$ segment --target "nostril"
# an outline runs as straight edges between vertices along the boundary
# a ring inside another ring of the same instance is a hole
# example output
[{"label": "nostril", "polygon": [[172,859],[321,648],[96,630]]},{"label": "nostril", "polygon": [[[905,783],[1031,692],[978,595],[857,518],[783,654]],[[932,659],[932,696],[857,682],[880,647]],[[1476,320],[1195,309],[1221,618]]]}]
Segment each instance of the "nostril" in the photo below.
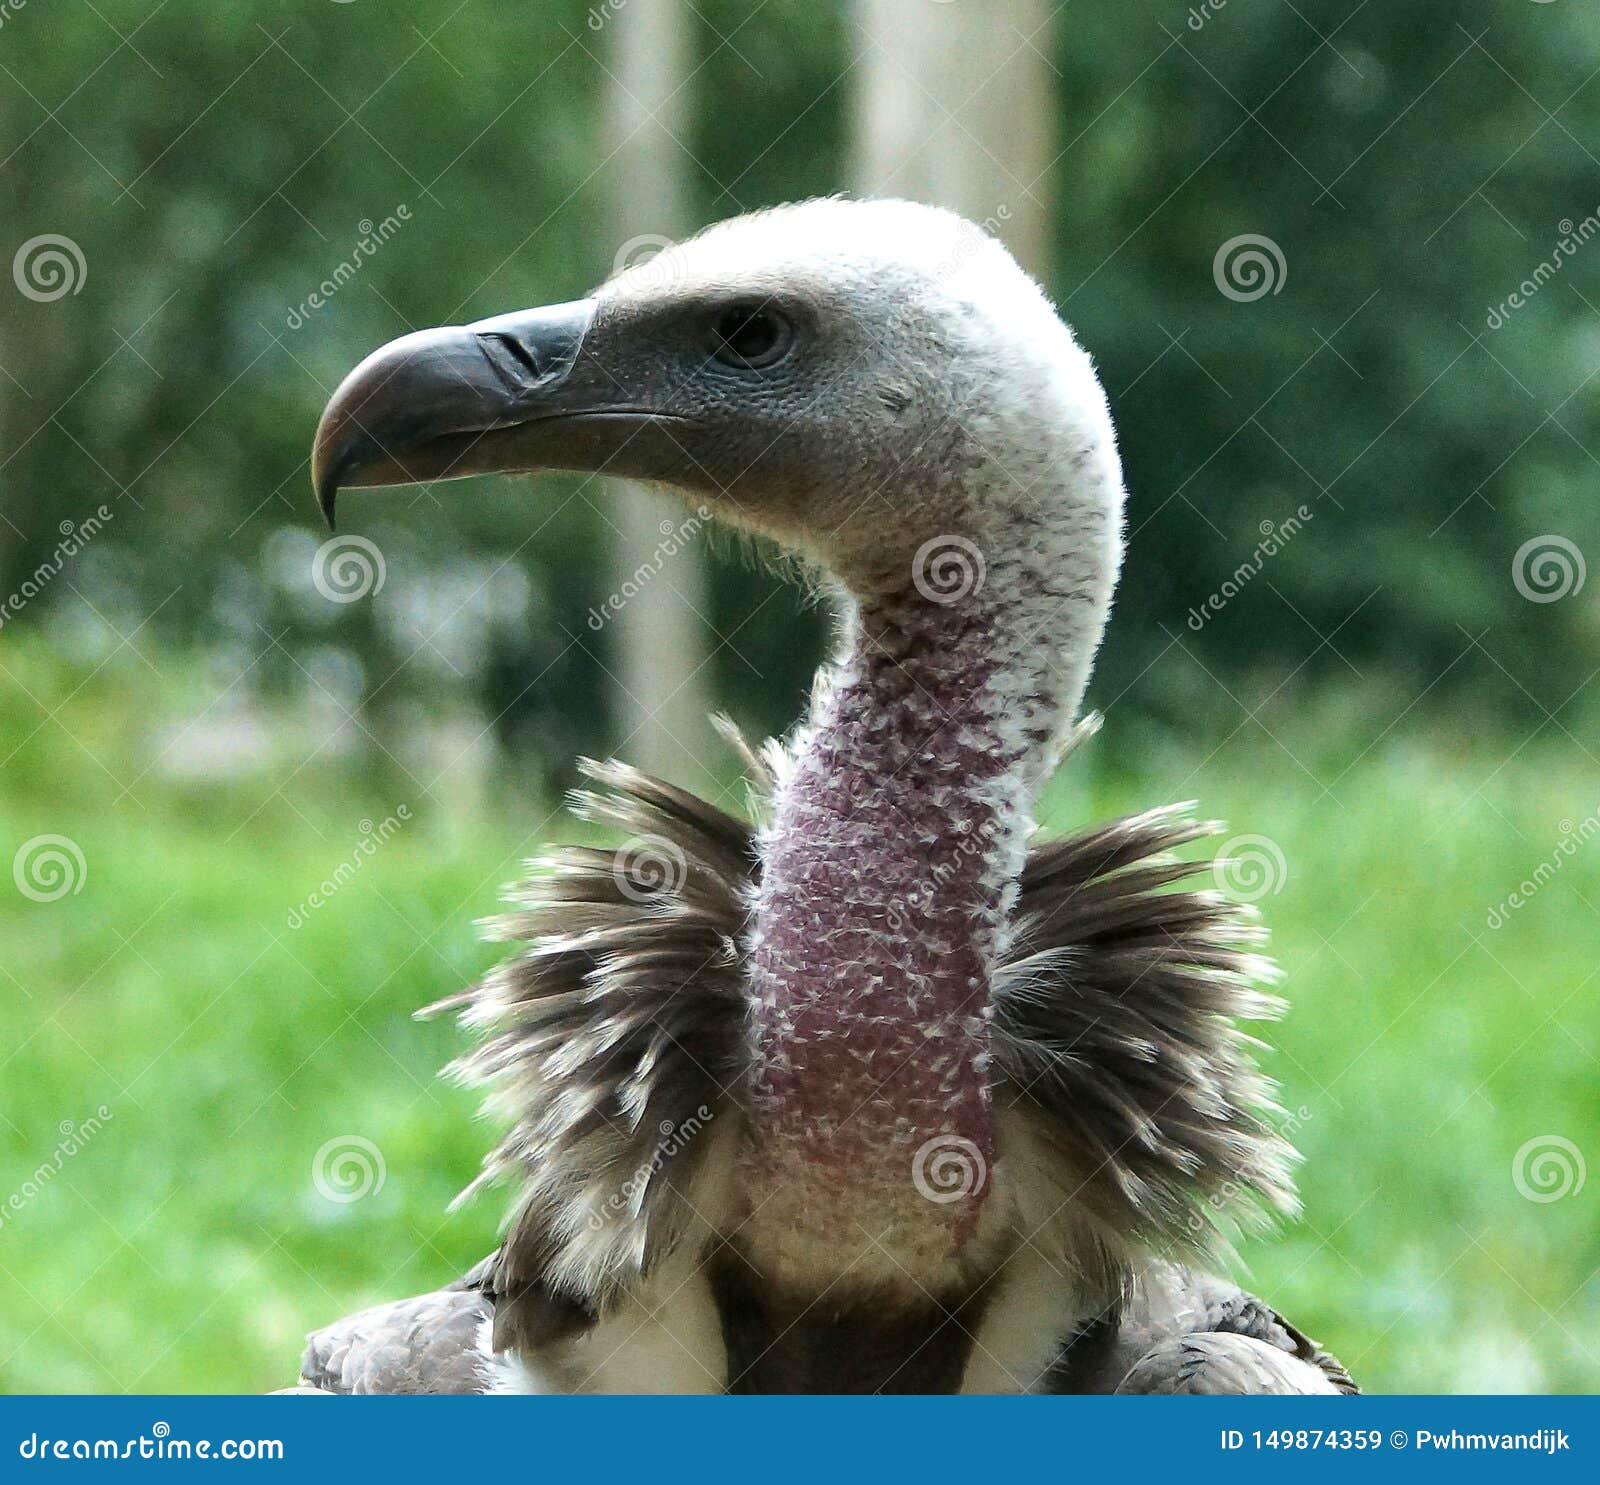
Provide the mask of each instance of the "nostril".
[{"label": "nostril", "polygon": [[514,336],[501,332],[488,332],[480,335],[479,340],[484,344],[490,359],[503,374],[506,369],[499,358],[508,360],[522,369],[530,380],[537,381],[545,375],[546,368],[540,366],[534,354],[526,344]]}]

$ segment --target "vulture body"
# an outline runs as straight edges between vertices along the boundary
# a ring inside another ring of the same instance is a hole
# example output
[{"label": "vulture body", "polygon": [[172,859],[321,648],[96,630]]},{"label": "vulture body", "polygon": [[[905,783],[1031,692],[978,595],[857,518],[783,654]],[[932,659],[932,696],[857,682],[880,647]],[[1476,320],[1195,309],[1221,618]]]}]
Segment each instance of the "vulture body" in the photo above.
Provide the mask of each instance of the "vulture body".
[{"label": "vulture body", "polygon": [[499,971],[450,1002],[481,1041],[457,1067],[507,1128],[481,1179],[512,1183],[517,1197],[502,1247],[449,1290],[368,1310],[312,1336],[301,1387],[326,1392],[1353,1392],[1344,1369],[1262,1302],[1205,1272],[1234,1231],[1293,1208],[1289,1151],[1241,1024],[1277,1012],[1250,912],[1186,881],[1206,866],[1173,854],[1214,830],[1166,808],[1040,843],[1033,835],[1032,799],[1087,723],[1075,723],[1121,562],[1123,488],[1111,422],[1092,366],[1041,292],[993,238],[953,215],[911,203],[820,200],[724,222],[572,303],[404,337],[365,360],[335,393],[318,432],[313,475],[329,518],[338,489],[522,469],[600,470],[659,482],[804,559],[837,593],[842,642],[794,739],[744,756],[757,802],[755,825],[622,764],[591,765],[580,808],[628,838],[616,849],[568,848],[537,864],[496,931],[516,948]]}]

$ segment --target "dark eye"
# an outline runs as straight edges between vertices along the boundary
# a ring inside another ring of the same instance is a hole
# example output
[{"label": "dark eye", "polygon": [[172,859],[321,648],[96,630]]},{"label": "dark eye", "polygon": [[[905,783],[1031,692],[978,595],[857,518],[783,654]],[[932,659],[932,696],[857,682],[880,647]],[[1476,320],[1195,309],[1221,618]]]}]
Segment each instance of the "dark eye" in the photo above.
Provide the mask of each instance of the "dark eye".
[{"label": "dark eye", "polygon": [[794,340],[794,326],[784,315],[771,306],[763,303],[744,303],[721,309],[714,322],[712,332],[712,356],[725,365],[749,369],[759,369],[775,363],[787,353]]}]

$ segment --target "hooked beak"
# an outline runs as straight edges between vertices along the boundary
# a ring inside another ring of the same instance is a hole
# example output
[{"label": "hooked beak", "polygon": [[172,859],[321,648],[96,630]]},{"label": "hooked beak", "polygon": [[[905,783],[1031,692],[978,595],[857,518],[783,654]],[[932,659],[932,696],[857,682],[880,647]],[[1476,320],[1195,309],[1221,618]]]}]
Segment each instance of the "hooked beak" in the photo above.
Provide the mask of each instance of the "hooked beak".
[{"label": "hooked beak", "polygon": [[322,511],[331,528],[339,489],[403,484],[480,474],[559,469],[648,477],[670,459],[660,445],[671,438],[660,425],[683,420],[640,407],[584,346],[597,304],[586,299],[403,336],[369,355],[343,381],[324,410],[315,436],[311,476]]}]

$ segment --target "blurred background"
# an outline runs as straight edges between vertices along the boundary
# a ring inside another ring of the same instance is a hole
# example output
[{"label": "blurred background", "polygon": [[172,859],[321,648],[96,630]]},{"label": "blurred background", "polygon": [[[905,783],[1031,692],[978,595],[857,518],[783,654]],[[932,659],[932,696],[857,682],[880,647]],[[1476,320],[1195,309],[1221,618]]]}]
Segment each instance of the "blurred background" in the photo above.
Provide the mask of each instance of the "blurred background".
[{"label": "blurred background", "polygon": [[738,770],[701,719],[716,704],[757,735],[789,727],[827,642],[827,616],[652,495],[552,476],[346,497],[338,542],[319,527],[307,481],[309,439],[327,393],[367,350],[407,330],[570,297],[709,220],[816,193],[877,190],[943,201],[990,225],[1041,276],[1099,365],[1120,431],[1131,498],[1127,575],[1090,697],[1109,722],[1046,794],[1051,825],[1192,796],[1241,838],[1223,887],[1260,904],[1293,1002],[1270,1059],[1306,1161],[1306,1222],[1246,1248],[1240,1272],[1379,1390],[1591,1391],[1600,1384],[1600,771],[1595,751],[1600,456],[1600,13],[1573,0],[1329,0],[829,0],[557,0],[399,8],[362,0],[3,3],[0,13],[0,589],[0,1389],[253,1392],[291,1380],[303,1332],[354,1307],[445,1282],[493,1245],[499,1202],[445,1212],[489,1141],[468,1096],[435,1076],[463,1044],[455,1028],[408,1018],[493,962],[472,926],[543,840],[576,835],[559,806],[576,754],[615,751],[734,806]]}]

